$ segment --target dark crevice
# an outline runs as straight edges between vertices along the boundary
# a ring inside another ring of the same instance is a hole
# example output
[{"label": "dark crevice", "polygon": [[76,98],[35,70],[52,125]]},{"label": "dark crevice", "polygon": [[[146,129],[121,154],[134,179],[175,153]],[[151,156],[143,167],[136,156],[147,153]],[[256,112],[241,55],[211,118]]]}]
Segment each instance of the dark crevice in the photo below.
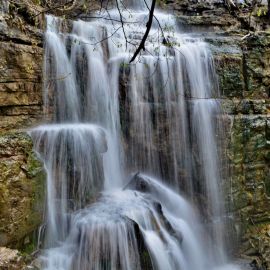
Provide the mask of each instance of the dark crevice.
[{"label": "dark crevice", "polygon": [[[5,42],[12,42],[16,44],[32,46],[34,45],[33,42],[18,38],[12,37],[5,35],[1,34],[0,37],[0,41]],[[43,44],[41,40],[40,42],[36,43],[35,46],[43,48]]]},{"label": "dark crevice", "polygon": [[[20,82],[26,83],[41,84],[41,81],[37,78],[31,78],[25,77],[27,78],[16,78],[13,80],[0,81],[0,84],[15,83],[22,83]],[[18,92],[18,91],[11,91],[14,92]],[[23,92],[24,91],[20,91],[19,92]]]}]

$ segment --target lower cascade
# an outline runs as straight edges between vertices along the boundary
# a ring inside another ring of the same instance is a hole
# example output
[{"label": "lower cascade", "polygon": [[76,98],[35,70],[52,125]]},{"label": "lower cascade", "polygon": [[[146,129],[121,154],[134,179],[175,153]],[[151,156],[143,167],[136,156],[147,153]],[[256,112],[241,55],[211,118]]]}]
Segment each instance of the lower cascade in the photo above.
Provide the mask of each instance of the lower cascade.
[{"label": "lower cascade", "polygon": [[[49,123],[36,127],[29,131],[33,139],[35,150],[43,161],[47,174],[47,197],[46,220],[40,234],[40,239],[43,249],[41,256],[43,270],[152,270],[216,270],[220,269],[233,270],[239,267],[228,263],[226,251],[229,247],[225,235],[229,235],[226,227],[227,219],[224,209],[221,186],[226,174],[226,165],[222,156],[222,139],[223,133],[222,112],[218,97],[218,86],[212,56],[207,44],[198,36],[181,33],[173,16],[156,11],[154,22],[143,52],[133,63],[129,62],[144,33],[149,12],[144,1],[133,1],[131,11],[124,8],[121,15],[118,8],[104,12],[103,19],[94,19],[88,22],[79,20],[68,24],[63,20],[47,15],[47,28],[45,36],[44,85],[44,98],[46,117]],[[122,27],[120,21],[124,18],[127,23]],[[166,44],[161,42],[165,35],[167,40]],[[160,24],[165,33],[160,33]]]}]

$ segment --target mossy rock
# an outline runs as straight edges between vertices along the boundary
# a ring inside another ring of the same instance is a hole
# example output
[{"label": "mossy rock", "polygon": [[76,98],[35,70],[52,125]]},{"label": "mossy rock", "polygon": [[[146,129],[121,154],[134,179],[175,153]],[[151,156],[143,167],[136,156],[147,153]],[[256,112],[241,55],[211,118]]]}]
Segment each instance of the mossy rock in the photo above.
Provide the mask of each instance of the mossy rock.
[{"label": "mossy rock", "polygon": [[241,54],[234,54],[222,53],[215,56],[215,62],[217,71],[219,78],[219,83],[220,89],[222,96],[229,97],[241,97],[243,96],[244,86],[244,76],[242,72],[243,59]]},{"label": "mossy rock", "polygon": [[32,142],[30,137],[24,132],[0,133],[0,191],[1,195],[0,202],[0,245],[23,249],[25,245],[31,245],[32,235],[38,228],[42,222],[43,216],[45,192],[45,172],[42,164],[37,158],[32,149]]}]

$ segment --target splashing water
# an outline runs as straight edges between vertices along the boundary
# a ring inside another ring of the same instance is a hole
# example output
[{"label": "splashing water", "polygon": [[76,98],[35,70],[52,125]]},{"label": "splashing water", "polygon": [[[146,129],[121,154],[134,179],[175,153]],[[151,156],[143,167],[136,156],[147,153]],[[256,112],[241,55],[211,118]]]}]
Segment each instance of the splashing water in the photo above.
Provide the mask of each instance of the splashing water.
[{"label": "splashing water", "polygon": [[[51,119],[51,123],[31,129],[30,133],[34,141],[34,147],[44,162],[47,173],[47,212],[43,260],[43,268],[49,270],[134,270],[146,269],[175,270],[238,269],[232,265],[226,265],[225,245],[223,238],[223,205],[219,186],[222,179],[217,137],[221,135],[218,118],[221,113],[219,103],[216,99],[218,92],[212,58],[207,45],[200,39],[179,33],[174,17],[158,12],[154,13],[162,27],[168,41],[162,45],[163,37],[155,20],[145,47],[145,51],[133,65],[128,63],[146,29],[142,26],[147,20],[148,11],[144,1],[133,1],[130,5],[134,10],[128,10],[122,6],[122,18],[127,22],[122,29],[118,9],[103,14],[110,17],[111,21],[106,18],[88,22],[74,21],[71,27],[55,17],[47,16],[47,30],[45,35],[44,96],[46,118]],[[128,183],[125,179],[133,171],[145,172],[135,174]]]}]

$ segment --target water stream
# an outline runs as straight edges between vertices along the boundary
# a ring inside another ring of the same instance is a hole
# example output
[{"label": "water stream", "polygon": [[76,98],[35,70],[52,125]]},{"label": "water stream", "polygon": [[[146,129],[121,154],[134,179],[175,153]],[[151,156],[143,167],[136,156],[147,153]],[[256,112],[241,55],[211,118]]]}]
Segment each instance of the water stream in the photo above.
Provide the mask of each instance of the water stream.
[{"label": "water stream", "polygon": [[138,270],[142,269],[175,270],[238,269],[228,263],[224,238],[224,209],[221,189],[222,167],[218,146],[222,136],[221,108],[218,99],[218,87],[212,56],[207,44],[198,38],[179,32],[175,18],[171,15],[156,11],[155,15],[163,29],[167,42],[162,44],[163,36],[156,19],[155,20],[143,53],[134,63],[128,63],[144,33],[148,10],[143,0],[130,2],[130,10],[120,5],[123,20],[128,23],[122,29],[118,8],[102,13],[103,19],[97,19],[87,22],[79,20],[68,24],[58,18],[47,16],[47,29],[45,35],[44,90],[45,115],[48,123],[32,129],[30,133],[34,141],[35,149],[44,163],[47,174],[47,201],[45,231],[42,256],[44,270]]}]

